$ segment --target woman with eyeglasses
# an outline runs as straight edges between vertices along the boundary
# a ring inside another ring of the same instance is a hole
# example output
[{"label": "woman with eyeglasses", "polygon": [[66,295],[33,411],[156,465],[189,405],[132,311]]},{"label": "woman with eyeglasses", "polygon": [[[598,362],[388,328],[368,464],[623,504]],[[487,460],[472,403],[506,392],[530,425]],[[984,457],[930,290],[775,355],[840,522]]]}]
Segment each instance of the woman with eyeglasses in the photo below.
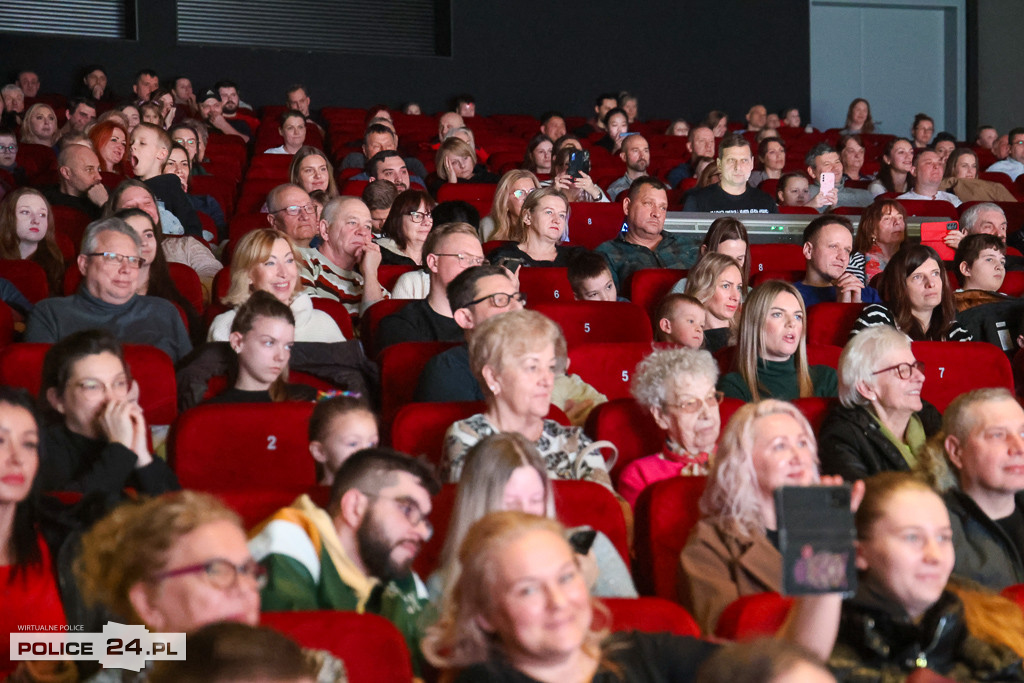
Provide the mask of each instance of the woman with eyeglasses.
[{"label": "woman with eyeglasses", "polygon": [[679,476],[707,476],[716,449],[721,427],[719,405],[724,397],[715,387],[719,375],[717,363],[708,351],[685,348],[655,350],[640,363],[633,374],[631,393],[640,405],[649,411],[660,429],[666,433],[663,451],[633,461],[623,471],[619,479],[618,492],[633,506],[643,489],[661,480]]},{"label": "woman with eyeglasses", "polygon": [[37,484],[40,491],[77,491],[85,494],[99,492],[116,501],[127,486],[141,493],[153,495],[179,488],[176,477],[164,460],[153,456],[150,450],[147,423],[138,401],[139,388],[125,362],[121,345],[110,332],[98,330],[87,330],[72,334],[59,341],[48,350],[43,360],[40,402],[50,408],[49,422],[42,432],[43,458]]},{"label": "woman with eyeglasses", "polygon": [[546,418],[551,406],[555,377],[564,372],[567,364],[566,343],[558,324],[537,312],[521,310],[521,300],[495,294],[489,300],[476,303],[501,307],[513,304],[515,309],[486,319],[471,331],[468,338],[470,367],[485,397],[486,407],[484,412],[454,423],[446,433],[442,466],[443,477],[452,482],[459,482],[467,451],[484,437],[500,432],[515,432],[521,434],[534,444],[545,461],[548,474],[555,479],[580,479],[594,481],[612,488],[604,456],[580,427],[567,427]]},{"label": "woman with eyeglasses", "polygon": [[531,171],[516,169],[504,174],[498,184],[494,196],[490,214],[480,221],[480,232],[483,241],[495,240],[500,241],[511,240],[510,234],[518,222],[523,203],[528,195],[542,185]]},{"label": "woman with eyeglasses", "polygon": [[[184,491],[119,506],[94,525],[82,540],[82,550],[75,567],[81,592],[87,603],[102,605],[125,623],[145,625],[152,633],[190,633],[215,622],[237,622],[256,627],[260,619],[260,590],[267,582],[267,570],[254,560],[248,548],[246,534],[238,515],[210,494]],[[322,652],[306,652],[320,661],[319,681],[345,680],[338,660]],[[104,669],[90,680],[99,683],[120,683],[127,679],[128,671]],[[139,680],[145,680],[145,669]]]},{"label": "woman with eyeglasses", "polygon": [[396,198],[382,227],[383,238],[376,241],[381,248],[381,265],[402,265],[419,267],[423,265],[422,247],[434,224],[432,212],[437,204],[426,191],[411,189],[400,193]]},{"label": "woman with eyeglasses", "polygon": [[932,405],[922,400],[921,393],[924,382],[923,364],[914,357],[910,338],[890,326],[879,326],[864,330],[851,339],[839,359],[839,404],[831,409],[819,431],[821,471],[826,474],[837,474],[848,480],[858,480],[885,471],[908,471],[913,469],[926,442],[941,427],[941,416]]},{"label": "woman with eyeglasses", "polygon": [[506,261],[517,262],[524,266],[535,267],[567,267],[570,260],[576,255],[586,251],[584,247],[568,246],[562,243],[568,231],[569,199],[560,189],[548,187],[531,192],[523,203],[518,220],[509,237],[514,242],[503,245],[492,251],[489,257],[492,263],[500,264]]},{"label": "woman with eyeglasses", "polygon": [[246,302],[254,291],[260,290],[268,292],[291,308],[295,318],[295,342],[322,342],[331,343],[345,341],[342,332],[330,315],[314,308],[311,297],[303,291],[298,272],[299,255],[293,242],[285,233],[268,228],[249,231],[239,242],[232,257],[230,286],[227,293],[221,302],[234,308],[215,317],[211,323],[207,341],[229,341],[233,322],[238,308]]}]

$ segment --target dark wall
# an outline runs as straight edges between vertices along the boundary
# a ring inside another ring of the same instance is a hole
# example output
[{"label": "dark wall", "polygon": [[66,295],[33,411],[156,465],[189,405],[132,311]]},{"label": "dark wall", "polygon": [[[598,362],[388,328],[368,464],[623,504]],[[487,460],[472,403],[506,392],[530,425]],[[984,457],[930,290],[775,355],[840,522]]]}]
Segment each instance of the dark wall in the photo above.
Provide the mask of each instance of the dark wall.
[{"label": "dark wall", "polygon": [[420,102],[428,112],[438,111],[452,94],[465,91],[475,94],[479,113],[539,113],[549,107],[580,115],[590,113],[594,96],[601,91],[632,90],[640,99],[641,118],[699,118],[714,107],[740,117],[754,102],[763,101],[770,110],[792,105],[807,111],[809,80],[809,21],[807,0],[782,0],[766,4],[739,0],[668,2],[600,0],[579,1],[521,0],[512,3],[489,0],[452,0],[452,58],[388,57],[388,36],[381,36],[379,55],[358,55],[319,51],[300,52],[254,48],[178,46],[175,41],[175,2],[138,0],[139,41],[117,41],[0,33],[0,64],[13,70],[22,65],[38,70],[46,91],[70,92],[75,68],[94,61],[106,65],[117,93],[130,93],[131,76],[138,68],[153,67],[163,78],[179,72],[190,77],[197,88],[227,76],[241,84],[243,98],[253,104],[283,103],[285,87],[298,80],[309,84],[314,104],[364,107],[381,101],[393,107],[408,99]]},{"label": "dark wall", "polygon": [[995,125],[1000,133],[1005,133],[1011,128],[1024,125],[1024,90],[1020,87],[1024,79],[1024,62],[1020,58],[1020,32],[1024,25],[1024,14],[1019,0],[979,0],[971,4],[976,13],[976,29],[968,42],[975,41],[968,53],[976,58],[973,65],[969,62],[968,79],[974,85],[976,101],[976,120],[971,120],[972,93],[968,91],[968,135],[973,139],[974,128],[978,125]]}]

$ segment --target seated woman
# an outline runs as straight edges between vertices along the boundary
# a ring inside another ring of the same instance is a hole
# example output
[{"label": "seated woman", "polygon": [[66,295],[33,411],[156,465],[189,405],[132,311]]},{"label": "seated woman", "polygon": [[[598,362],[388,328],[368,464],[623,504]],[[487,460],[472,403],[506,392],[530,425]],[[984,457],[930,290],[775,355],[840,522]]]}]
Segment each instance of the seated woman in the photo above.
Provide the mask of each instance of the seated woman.
[{"label": "seated woman", "polygon": [[736,359],[737,371],[726,374],[719,382],[719,388],[727,396],[747,401],[756,401],[768,397],[785,400],[811,396],[828,397],[837,396],[837,379],[835,370],[825,365],[808,366],[806,355],[806,311],[802,297],[792,284],[778,280],[769,280],[756,287],[744,305],[739,327],[739,338]]},{"label": "seated woman", "polygon": [[489,172],[483,164],[478,163],[477,154],[473,146],[465,141],[457,137],[450,137],[440,144],[435,158],[436,178],[428,179],[428,185],[432,195],[436,197],[439,190],[446,183],[497,183],[499,179],[497,175]]},{"label": "seated woman", "polygon": [[672,121],[664,133],[664,135],[673,136],[688,136],[690,132],[690,126],[686,120],[680,118]]},{"label": "seated woman", "polygon": [[[553,186],[530,192],[521,208],[519,220],[509,236],[513,243],[503,245],[493,250],[489,256],[491,263],[500,264],[507,261],[530,267],[566,267],[573,257],[586,251],[583,247],[564,245],[563,240],[568,231],[569,201],[566,195]],[[509,268],[514,271],[517,266],[509,264]]]},{"label": "seated woman", "polygon": [[141,119],[138,107],[131,103],[126,103],[118,108],[124,117],[126,121],[128,128],[127,128],[129,135],[133,132],[135,128],[141,121]]},{"label": "seated woman", "polygon": [[633,506],[644,488],[658,481],[678,476],[702,476],[708,474],[721,427],[719,404],[724,396],[714,388],[718,378],[718,366],[709,352],[685,349],[655,350],[639,364],[633,374],[631,393],[638,403],[649,411],[657,424],[667,434],[663,451],[633,461],[623,471],[619,479],[618,490],[624,499]]},{"label": "seated woman", "polygon": [[738,320],[737,314],[743,304],[745,279],[738,263],[731,257],[721,253],[713,252],[704,255],[690,272],[686,282],[685,293],[701,302],[705,306],[704,335],[705,348],[713,353],[719,349],[729,345],[735,338]]},{"label": "seated woman", "polygon": [[182,146],[175,143],[169,152],[163,168],[164,173],[170,173],[176,175],[181,180],[182,189],[193,208],[197,211],[208,215],[217,227],[219,234],[211,236],[211,241],[217,242],[227,237],[227,223],[222,209],[218,201],[210,195],[199,195],[189,193],[192,169],[188,151]]},{"label": "seated woman", "polygon": [[535,174],[550,174],[552,171],[553,141],[542,133],[537,133],[528,143],[526,153],[521,168]]},{"label": "seated woman", "polygon": [[868,304],[854,323],[851,335],[855,335],[861,330],[874,325],[889,325],[905,333],[914,341],[972,341],[972,335],[957,323],[953,299],[940,257],[931,247],[918,244],[903,246],[892,258],[881,277],[878,292],[885,304]]},{"label": "seated woman", "polygon": [[279,116],[279,132],[283,139],[283,145],[265,150],[264,154],[282,154],[295,155],[304,144],[306,136],[306,118],[301,112],[288,109]]},{"label": "seated woman", "polygon": [[[698,260],[708,253],[717,253],[732,257],[738,263],[742,276],[742,294],[746,293],[748,289],[748,280],[750,257],[749,237],[745,226],[741,221],[731,216],[726,216],[713,221],[707,231],[700,246]],[[684,293],[686,286],[687,278],[682,278],[672,288],[672,293]]]},{"label": "seated woman", "polygon": [[805,206],[808,202],[810,196],[809,183],[807,176],[803,173],[786,173],[780,179],[776,187],[776,196],[779,206]]},{"label": "seated woman", "polygon": [[924,113],[919,113],[915,115],[910,131],[913,139],[913,143],[915,150],[929,148],[931,145],[934,132],[934,121],[931,117]]},{"label": "seated woman", "polygon": [[895,200],[888,199],[876,201],[864,209],[853,243],[853,249],[847,270],[858,276],[865,285],[870,284],[871,280],[884,271],[890,260],[902,245],[906,237],[907,214],[901,203]]},{"label": "seated woman", "polygon": [[91,126],[87,134],[100,161],[100,171],[114,173],[126,177],[131,175],[128,168],[131,164],[130,158],[125,158],[129,137],[127,130],[119,121],[109,119]]},{"label": "seated woman", "polygon": [[599,140],[595,144],[606,149],[609,153],[616,154],[620,151],[622,142],[629,130],[628,114],[621,107],[614,107],[605,114],[604,120],[606,135]]},{"label": "seated woman", "polygon": [[516,310],[491,317],[473,329],[468,340],[471,369],[483,392],[487,406],[485,412],[454,423],[446,432],[442,468],[444,478],[451,482],[459,481],[467,451],[481,439],[499,432],[518,432],[535,444],[545,460],[549,476],[558,479],[584,479],[598,482],[612,488],[604,458],[580,427],[566,427],[547,419],[556,376],[563,373],[567,364],[565,339],[556,323],[534,311]]},{"label": "seated woman", "polygon": [[851,134],[842,136],[836,146],[843,166],[843,183],[847,180],[862,181],[874,180],[874,176],[862,172],[866,151],[862,140],[859,134]]},{"label": "seated woman", "polygon": [[[0,614],[0,632],[16,632],[19,624],[36,624],[57,627],[67,624],[60,593],[54,558],[61,548],[51,546],[54,538],[44,535],[49,529],[41,524],[37,496],[30,495],[40,466],[40,434],[32,398],[23,390],[3,385],[0,389],[0,583],[3,587],[4,607]],[[0,655],[0,678],[6,679],[17,667],[20,671],[10,680],[76,680],[41,677],[41,670],[52,666],[59,670],[73,671],[72,664],[56,662],[24,662],[17,666],[9,657],[9,648]]]},{"label": "seated woman", "polygon": [[971,148],[961,147],[953,150],[946,161],[943,180],[940,184],[939,189],[954,194],[964,202],[973,201],[1012,202],[1017,200],[1001,183],[985,180],[978,178],[979,165],[976,153]]},{"label": "seated woman", "polygon": [[841,597],[835,594],[818,600],[830,602],[830,619],[815,631],[823,641],[818,653],[829,654],[828,665],[839,680],[901,681],[921,666],[949,679],[967,681],[1024,681],[1021,659],[1024,654],[1024,616],[1012,602],[998,596],[963,587],[950,581],[955,556],[948,511],[942,499],[922,481],[908,473],[886,472],[867,479],[865,495],[856,513],[858,587],[855,595],[837,608]]},{"label": "seated woman", "polygon": [[144,414],[138,403],[138,385],[133,381],[120,344],[108,331],[87,330],[72,334],[56,343],[47,351],[43,361],[40,401],[51,409],[51,419],[41,434],[43,459],[38,484],[40,491],[78,491],[84,493],[101,492],[113,498],[119,497],[124,488],[131,486],[140,493],[153,495],[178,488],[177,479],[164,460],[153,456],[149,449],[148,430]]},{"label": "seated woman", "polygon": [[871,113],[869,102],[863,98],[855,98],[849,105],[845,123],[841,133],[843,135],[856,133],[861,134],[871,134],[875,132],[875,125]]},{"label": "seated woman", "polygon": [[104,210],[104,217],[108,217],[119,211],[126,209],[142,209],[153,221],[156,239],[163,257],[169,262],[181,263],[190,267],[197,273],[204,288],[204,294],[208,294],[212,289],[212,279],[223,267],[204,243],[195,237],[182,235],[168,236],[164,229],[167,220],[177,222],[176,218],[160,206],[152,192],[145,184],[135,178],[123,181],[112,193]]},{"label": "seated woman", "polygon": [[762,168],[752,171],[747,183],[753,187],[757,187],[766,179],[780,179],[786,163],[786,144],[781,138],[772,136],[759,141],[757,151],[757,156]]},{"label": "seated woman", "polygon": [[379,443],[378,420],[366,401],[357,394],[342,391],[342,395],[331,396],[318,401],[311,416],[308,428],[309,450],[316,463],[318,484],[330,487],[339,468],[352,454],[360,450],[377,447]]},{"label": "seated woman", "polygon": [[289,172],[289,178],[290,182],[301,187],[308,193],[318,190],[326,191],[329,200],[340,195],[335,180],[333,166],[324,152],[316,147],[306,145],[299,148],[293,157]]},{"label": "seated woman", "polygon": [[24,114],[19,140],[20,144],[37,144],[49,147],[54,147],[60,135],[60,131],[54,111],[48,104],[37,102],[29,107]]},{"label": "seated woman", "polygon": [[914,147],[910,140],[903,138],[894,138],[887,145],[882,156],[880,170],[875,179],[868,188],[874,197],[884,193],[895,193],[900,194],[911,191],[914,185],[911,173],[913,167]]},{"label": "seated woman", "polygon": [[523,203],[529,194],[540,187],[540,182],[532,172],[518,169],[509,171],[502,176],[495,191],[490,214],[480,221],[480,233],[483,241],[498,240],[509,240],[511,232],[518,222]]},{"label": "seated woman", "polygon": [[712,129],[714,136],[719,139],[723,137],[728,130],[728,116],[724,111],[718,110],[711,110],[702,122],[701,125]]},{"label": "seated woman", "polygon": [[[607,608],[592,599],[574,552],[565,538],[565,530],[556,521],[517,511],[491,512],[470,528],[457,556],[462,568],[454,587],[447,593],[439,621],[429,629],[421,644],[425,656],[434,666],[450,670],[450,676],[464,683],[483,681],[694,681],[697,668],[718,646],[689,637],[628,631],[605,636],[611,624]],[[554,625],[551,615],[555,604],[559,615]]]},{"label": "seated woman", "polygon": [[[458,488],[439,568],[428,581],[428,587],[436,598],[447,595],[457,583],[461,569],[458,552],[470,527],[487,513],[502,510],[514,510],[556,519],[554,494],[544,461],[534,446],[522,435],[514,433],[501,433],[484,438],[468,451]],[[580,555],[578,559],[585,569],[588,585],[593,594],[604,597],[638,597],[628,569],[618,551],[605,534],[598,532],[589,551]],[[589,526],[568,530],[569,537],[574,531],[588,531]]]},{"label": "seated woman", "polygon": [[[82,551],[76,562],[79,587],[87,603],[102,605],[126,623],[144,625],[153,633],[191,633],[211,623],[226,621],[256,626],[260,617],[260,588],[266,583],[266,570],[252,558],[239,516],[211,494],[183,491],[117,507],[92,527],[82,538]],[[306,651],[323,666],[316,680],[345,680],[340,661],[326,654]],[[106,668],[92,680],[101,683],[118,683],[127,672]]]},{"label": "seated woman", "polygon": [[393,203],[387,218],[382,227],[383,238],[377,241],[381,249],[381,265],[423,266],[422,246],[434,225],[432,213],[437,204],[429,194],[421,190],[411,189],[400,193]]},{"label": "seated woman", "polygon": [[0,207],[0,258],[15,260],[26,259],[38,263],[45,272],[51,297],[63,294],[63,281],[65,266],[63,255],[57,244],[54,220],[50,206],[44,195],[34,188],[19,188],[4,197],[3,203]]},{"label": "seated woman", "polygon": [[[336,322],[327,313],[314,309],[311,297],[301,291],[297,262],[299,258],[295,246],[287,235],[276,230],[265,228],[249,232],[239,241],[232,258],[230,287],[222,300],[224,304],[237,307],[245,303],[254,291],[261,290],[270,293],[291,308],[295,322],[295,342],[342,342],[344,337]],[[210,326],[207,341],[228,341],[236,312],[234,308],[216,316]]]},{"label": "seated woman", "polygon": [[655,341],[672,344],[693,349],[701,349],[704,345],[704,328],[706,313],[704,305],[694,297],[685,294],[669,293],[661,301],[652,319],[655,324]]},{"label": "seated woman", "polygon": [[805,417],[791,404],[775,399],[745,405],[736,412],[725,428],[700,505],[702,518],[695,527],[682,552],[677,596],[706,633],[713,632],[722,610],[740,596],[769,591],[779,592],[782,580],[782,558],[777,548],[777,529],[774,493],[779,486],[808,486],[819,481],[814,434]]},{"label": "seated woman", "polygon": [[228,342],[238,361],[230,374],[230,388],[210,399],[205,403],[261,403],[291,400],[315,400],[316,392],[312,387],[288,383],[288,365],[295,334],[295,320],[290,308],[269,292],[259,290],[252,293],[246,302],[237,308]]},{"label": "seated woman", "polygon": [[[572,144],[566,144],[556,153],[552,166],[552,179],[541,182],[541,187],[554,187],[564,192],[571,202],[610,202],[609,198],[604,192],[592,179],[588,172],[580,170],[577,177],[569,176],[568,171],[570,156],[575,152],[579,153],[579,148],[575,148]],[[570,139],[570,143],[576,140]]]},{"label": "seated woman", "polygon": [[841,403],[830,410],[819,431],[821,473],[840,475],[848,481],[862,479],[882,471],[909,471],[914,467],[927,439],[938,431],[942,417],[935,408],[920,398],[924,380],[923,365],[914,358],[909,337],[891,327],[879,326],[864,330],[848,342],[839,359],[839,396]]}]

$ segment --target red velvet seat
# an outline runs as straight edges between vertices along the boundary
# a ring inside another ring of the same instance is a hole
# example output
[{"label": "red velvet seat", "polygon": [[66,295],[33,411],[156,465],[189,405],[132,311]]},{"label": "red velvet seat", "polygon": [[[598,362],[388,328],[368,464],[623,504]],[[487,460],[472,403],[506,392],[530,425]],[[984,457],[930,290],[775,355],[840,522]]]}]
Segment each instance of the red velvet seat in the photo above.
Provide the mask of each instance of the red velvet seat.
[{"label": "red velvet seat", "polygon": [[233,248],[242,237],[249,232],[257,229],[270,227],[268,220],[268,215],[263,213],[240,213],[231,218],[228,225],[229,239],[229,246]]},{"label": "red velvet seat", "polygon": [[568,228],[568,237],[573,243],[592,249],[603,242],[613,239],[621,232],[625,218],[621,203],[577,202],[571,205]]},{"label": "red velvet seat", "polygon": [[635,566],[634,574],[639,592],[643,595],[654,595],[673,601],[677,599],[676,580],[680,554],[693,528],[700,519],[698,503],[706,485],[706,477],[676,477],[655,483],[642,491],[636,503],[634,532]]},{"label": "red velvet seat", "polygon": [[815,434],[819,431],[825,417],[832,408],[838,403],[838,399],[833,397],[816,397],[812,396],[793,399],[791,403],[798,408],[810,424]]},{"label": "red velvet seat", "polygon": [[25,259],[1,259],[0,264],[0,277],[7,279],[30,301],[34,304],[50,295],[48,282],[45,270],[37,262]]},{"label": "red velvet seat", "polygon": [[552,302],[573,301],[574,297],[567,275],[567,268],[557,267],[523,267],[518,272],[520,291],[526,294],[529,305]]},{"label": "red velvet seat", "polygon": [[1015,602],[1024,610],[1024,583],[1005,587],[1001,593],[1005,597]]},{"label": "red velvet seat", "polygon": [[459,182],[457,183],[446,183],[441,186],[438,192],[437,197],[439,203],[449,201],[464,201],[470,203],[479,211],[481,216],[489,215],[497,185],[493,183],[469,183]]},{"label": "red velvet seat", "polygon": [[347,341],[355,338],[355,334],[350,315],[347,308],[341,302],[322,297],[311,297],[314,309],[327,313],[336,323]]},{"label": "red velvet seat", "polygon": [[[167,354],[153,346],[125,344],[124,348],[125,360],[140,388],[139,403],[144,412],[147,423],[155,425],[164,425],[173,423],[177,416],[177,399],[176,382],[173,363]],[[40,343],[18,343],[7,346],[0,353],[0,384],[11,385],[24,388],[34,395],[39,395],[42,382],[41,370],[44,357],[51,345]]]},{"label": "red velvet seat", "polygon": [[610,610],[612,619],[611,630],[616,631],[636,630],[648,632],[668,632],[676,635],[698,637],[701,633],[699,627],[687,610],[677,603],[657,597],[642,597],[638,598],[604,598],[600,601]]},{"label": "red velvet seat", "polygon": [[1009,360],[999,347],[985,342],[913,342],[912,350],[916,358],[925,363],[925,380],[921,396],[942,412],[955,397],[970,390],[986,387],[1004,387],[1013,393],[1014,387],[1012,371]]},{"label": "red velvet seat", "polygon": [[0,301],[0,348],[6,347],[12,343],[14,339],[14,315],[13,310],[6,304]]},{"label": "red velvet seat", "polygon": [[750,257],[751,261],[749,271],[751,275],[766,271],[782,271],[786,270],[803,272],[806,267],[806,261],[800,244],[774,243],[770,244],[750,244]]},{"label": "red velvet seat", "polygon": [[549,317],[560,325],[570,349],[585,343],[608,342],[651,342],[653,338],[649,319],[645,311],[637,305],[626,302],[580,301],[532,304],[530,308]]},{"label": "red velvet seat", "polygon": [[281,402],[264,404],[226,404],[200,405],[183,413],[172,428],[169,438],[169,461],[183,487],[214,491],[227,489],[260,488],[300,489],[316,484],[314,461],[308,450],[307,426],[314,404],[309,402]]},{"label": "red velvet seat", "polygon": [[812,207],[806,206],[779,206],[779,214],[798,215],[811,215],[815,216],[819,215],[817,210]]},{"label": "red velvet seat", "polygon": [[359,321],[360,331],[359,335],[368,357],[372,359],[376,357],[379,350],[376,346],[376,334],[382,319],[387,316],[397,312],[413,300],[401,299],[385,299],[375,303],[367,308],[360,317]]},{"label": "red velvet seat", "polygon": [[641,342],[627,343],[606,343],[584,344],[575,347],[569,351],[570,364],[569,372],[579,375],[582,379],[609,398],[626,398],[630,396],[630,386],[636,365],[653,351],[650,343]]},{"label": "red velvet seat", "polygon": [[403,342],[387,347],[380,355],[379,362],[381,370],[381,423],[386,428],[390,426],[400,408],[405,405],[412,402],[419,377],[428,361],[436,355],[456,345],[450,342]]},{"label": "red velvet seat", "polygon": [[246,180],[255,179],[265,179],[276,180],[283,184],[289,182],[289,171],[293,158],[291,154],[275,154],[257,153],[252,158],[246,176]]},{"label": "red velvet seat", "polygon": [[235,211],[235,203],[236,185],[232,180],[210,175],[196,175],[189,178],[189,193],[195,195],[208,195],[213,197],[218,203],[226,218],[233,216]]},{"label": "red velvet seat", "polygon": [[949,202],[937,200],[898,199],[899,203],[903,206],[909,216],[930,217],[960,221],[956,208]]},{"label": "red velvet seat", "polygon": [[384,618],[373,614],[331,610],[319,611],[263,612],[261,623],[285,634],[306,648],[329,651],[344,662],[349,682],[354,683],[408,683],[413,680],[411,659],[403,636],[391,622]]},{"label": "red velvet seat", "polygon": [[729,640],[748,640],[756,638],[773,636],[782,626],[794,601],[793,598],[782,596],[776,593],[761,593],[741,597],[729,604],[720,616],[715,629],[715,636]]},{"label": "red velvet seat", "polygon": [[19,143],[18,150],[16,154],[16,165],[24,169],[30,184],[34,186],[44,184],[51,179],[58,169],[57,158],[56,154],[52,148],[46,145],[27,143]]},{"label": "red velvet seat", "polygon": [[807,343],[812,344],[825,344],[843,347],[848,340],[854,323],[865,306],[861,303],[849,303],[823,302],[810,307],[807,311]]},{"label": "red velvet seat", "polygon": [[379,283],[385,290],[392,291],[399,278],[406,273],[418,270],[415,266],[403,265],[379,265],[377,274]]},{"label": "red velvet seat", "polygon": [[661,301],[671,290],[676,283],[687,276],[688,271],[674,268],[653,268],[637,270],[631,275],[630,300],[635,304],[642,307],[648,314],[652,322],[652,326],[656,326],[657,322],[654,317]]},{"label": "red velvet seat", "polygon": [[58,205],[51,205],[51,212],[54,219],[55,231],[68,237],[75,247],[76,252],[80,249],[83,236],[86,228],[91,221],[89,216],[80,210],[70,207]]}]

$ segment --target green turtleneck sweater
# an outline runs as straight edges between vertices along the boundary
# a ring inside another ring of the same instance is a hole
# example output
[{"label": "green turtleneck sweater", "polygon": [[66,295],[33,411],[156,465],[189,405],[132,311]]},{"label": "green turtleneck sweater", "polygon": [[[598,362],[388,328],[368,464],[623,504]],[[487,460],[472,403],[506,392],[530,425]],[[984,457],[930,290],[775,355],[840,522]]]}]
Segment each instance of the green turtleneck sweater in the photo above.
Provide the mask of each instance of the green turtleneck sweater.
[{"label": "green turtleneck sweater", "polygon": [[[772,398],[784,400],[791,400],[800,397],[794,358],[784,361],[767,361],[759,358],[758,367],[759,394],[761,398]],[[822,365],[815,365],[808,368],[814,390],[813,396],[824,397],[837,397],[837,374],[833,368]],[[726,396],[750,402],[753,395],[739,372],[732,372],[725,375],[719,380],[718,387]]]}]

